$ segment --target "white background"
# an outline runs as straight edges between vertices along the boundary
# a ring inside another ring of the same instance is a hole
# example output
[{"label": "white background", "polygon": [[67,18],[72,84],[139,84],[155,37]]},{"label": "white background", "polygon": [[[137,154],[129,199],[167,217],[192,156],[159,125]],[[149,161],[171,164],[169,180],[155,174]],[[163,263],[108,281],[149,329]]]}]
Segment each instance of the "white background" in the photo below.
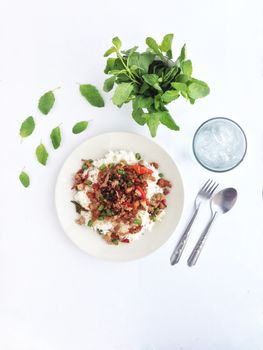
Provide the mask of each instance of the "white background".
[{"label": "white background", "polygon": [[[263,257],[262,200],[261,193],[263,178],[262,108],[263,78],[263,2],[234,0],[165,1],[72,1],[0,0],[0,63],[1,159],[0,264],[0,350],[87,350],[166,350],[263,349]],[[56,176],[67,155],[86,138],[107,131],[132,131],[149,136],[148,131],[134,123],[130,116],[130,105],[118,110],[111,104],[110,95],[103,93],[107,107],[100,109],[91,106],[79,95],[77,83],[92,83],[102,88],[104,77],[104,51],[110,46],[111,38],[116,35],[120,36],[126,48],[139,44],[143,49],[145,36],[152,36],[160,40],[165,33],[175,32],[175,50],[179,49],[185,41],[188,46],[188,55],[192,60],[196,77],[207,81],[211,88],[211,95],[192,106],[182,100],[169,107],[182,131],[176,133],[161,127],[155,140],[170,153],[179,167],[184,181],[186,200],[182,219],[172,238],[154,254],[138,261],[126,263],[111,263],[91,258],[79,250],[65,237],[56,217],[53,198]],[[191,153],[191,141],[194,132],[201,122],[215,116],[229,117],[239,122],[246,132],[248,140],[248,151],[245,161],[237,168],[229,173],[213,174],[200,167],[194,160]],[[209,214],[208,208],[204,207],[179,266],[169,266],[169,256],[189,217],[196,191],[209,176],[220,182],[221,186],[235,186],[240,194],[234,210],[216,222],[197,266],[191,269],[187,267],[186,260]],[[58,86],[55,106],[48,116],[41,115],[37,108],[39,95]],[[21,144],[18,135],[21,120],[32,114],[38,123],[34,134]],[[41,139],[51,152],[46,168],[35,162],[34,150]],[[50,130],[62,122],[63,142],[61,149],[52,151],[49,139]],[[89,130],[83,134],[73,135],[70,130],[74,123],[84,119],[92,120]],[[25,190],[16,179],[24,165],[31,177],[31,187]]]}]

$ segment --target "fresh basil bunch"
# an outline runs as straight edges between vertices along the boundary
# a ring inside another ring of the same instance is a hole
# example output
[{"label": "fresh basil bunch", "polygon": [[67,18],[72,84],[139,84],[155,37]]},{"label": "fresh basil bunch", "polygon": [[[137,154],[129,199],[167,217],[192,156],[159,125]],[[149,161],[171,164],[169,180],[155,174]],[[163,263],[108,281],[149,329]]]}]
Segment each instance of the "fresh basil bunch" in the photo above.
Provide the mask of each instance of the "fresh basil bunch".
[{"label": "fresh basil bunch", "polygon": [[179,128],[166,108],[168,104],[182,96],[194,105],[196,99],[204,97],[209,94],[209,87],[205,82],[196,79],[192,77],[192,62],[186,58],[186,50],[184,45],[179,56],[174,63],[173,58],[172,48],[173,34],[166,34],[160,45],[151,37],[146,38],[147,50],[141,53],[137,52],[138,47],[136,46],[126,51],[121,51],[122,44],[120,39],[116,37],[112,39],[113,46],[105,52],[104,58],[114,53],[116,58],[109,57],[104,72],[112,76],[104,82],[104,91],[109,92],[117,84],[112,100],[114,104],[120,107],[125,103],[132,101],[133,110],[132,115],[133,119],[140,125],[147,124],[152,137],[156,136],[157,130],[160,123],[173,130],[179,130]]}]

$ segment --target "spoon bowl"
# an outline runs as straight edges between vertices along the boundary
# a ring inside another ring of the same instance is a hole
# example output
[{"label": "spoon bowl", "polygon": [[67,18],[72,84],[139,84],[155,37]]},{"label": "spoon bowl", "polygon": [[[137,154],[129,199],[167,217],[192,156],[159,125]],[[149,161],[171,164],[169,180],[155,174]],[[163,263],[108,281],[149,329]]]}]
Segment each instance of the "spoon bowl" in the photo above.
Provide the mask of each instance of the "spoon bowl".
[{"label": "spoon bowl", "polygon": [[191,266],[195,265],[198,259],[209,233],[211,226],[218,214],[224,214],[231,210],[236,202],[237,198],[237,191],[233,188],[226,188],[217,193],[210,201],[211,212],[211,216],[210,220],[204,230],[195,246],[188,260],[188,265]]},{"label": "spoon bowl", "polygon": [[212,199],[210,203],[211,203],[211,207],[212,213],[216,212],[220,214],[223,214],[231,210],[235,203],[237,199],[237,193],[236,189],[232,188],[226,188],[217,193]]}]

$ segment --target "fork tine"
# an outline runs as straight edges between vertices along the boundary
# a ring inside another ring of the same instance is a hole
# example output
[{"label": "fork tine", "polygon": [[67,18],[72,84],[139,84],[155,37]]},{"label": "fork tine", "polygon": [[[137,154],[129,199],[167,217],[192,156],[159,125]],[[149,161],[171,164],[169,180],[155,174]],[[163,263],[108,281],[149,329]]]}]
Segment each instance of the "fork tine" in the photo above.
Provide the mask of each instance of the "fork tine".
[{"label": "fork tine", "polygon": [[212,186],[209,190],[209,195],[212,196],[212,195],[216,189],[219,185],[219,183],[218,185],[215,181]]},{"label": "fork tine", "polygon": [[209,179],[208,183],[203,190],[203,191],[207,192],[208,191],[210,187],[213,182],[213,180]]},{"label": "fork tine", "polygon": [[199,191],[199,192],[203,191],[208,183],[209,183],[210,179],[208,179]]}]

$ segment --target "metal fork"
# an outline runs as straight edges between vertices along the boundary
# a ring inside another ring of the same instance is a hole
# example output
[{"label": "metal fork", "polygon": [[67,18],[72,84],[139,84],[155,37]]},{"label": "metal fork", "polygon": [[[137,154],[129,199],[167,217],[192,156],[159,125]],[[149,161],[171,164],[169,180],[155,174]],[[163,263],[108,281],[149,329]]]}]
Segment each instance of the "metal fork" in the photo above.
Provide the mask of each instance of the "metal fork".
[{"label": "metal fork", "polygon": [[179,262],[189,236],[189,233],[195,219],[198,213],[201,203],[211,198],[214,192],[218,186],[218,184],[212,180],[209,179],[203,186],[199,191],[195,199],[194,206],[195,209],[193,214],[186,228],[176,246],[172,254],[170,259],[171,265],[173,265]]}]

